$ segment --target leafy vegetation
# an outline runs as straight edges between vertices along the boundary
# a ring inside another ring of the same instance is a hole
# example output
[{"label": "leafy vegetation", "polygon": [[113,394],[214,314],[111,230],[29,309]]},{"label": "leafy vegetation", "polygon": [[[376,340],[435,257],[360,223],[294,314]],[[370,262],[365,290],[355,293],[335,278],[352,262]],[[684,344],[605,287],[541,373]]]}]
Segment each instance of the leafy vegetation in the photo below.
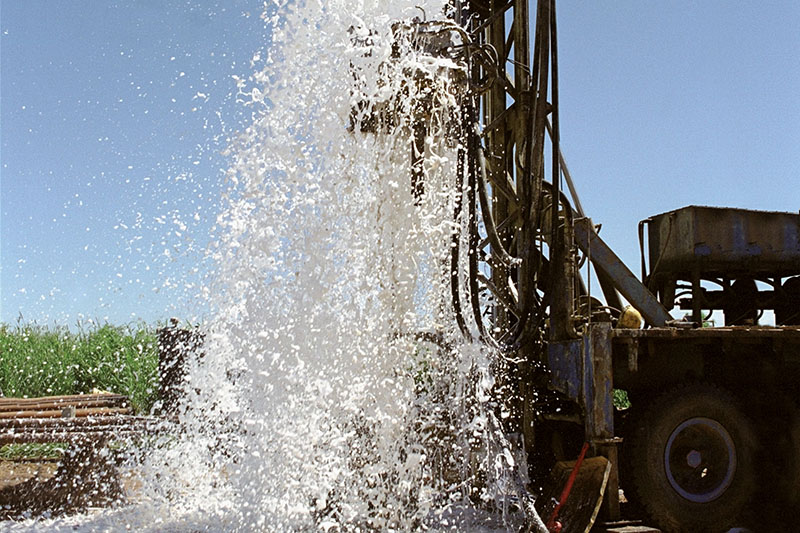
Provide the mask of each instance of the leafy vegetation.
[{"label": "leafy vegetation", "polygon": [[39,460],[44,459],[57,459],[61,457],[68,446],[62,443],[26,443],[24,444],[11,444],[0,447],[0,460],[18,460],[35,459]]},{"label": "leafy vegetation", "polygon": [[138,413],[147,413],[157,399],[158,385],[158,348],[156,330],[147,326],[119,327],[108,325],[72,332],[64,328],[48,328],[36,325],[22,325],[10,326],[0,323],[0,389],[6,397],[30,397],[90,393],[94,389],[127,395]]},{"label": "leafy vegetation", "polygon": [[619,410],[623,410],[627,409],[631,407],[631,403],[628,397],[627,391],[622,389],[612,389],[612,403],[615,408]]}]

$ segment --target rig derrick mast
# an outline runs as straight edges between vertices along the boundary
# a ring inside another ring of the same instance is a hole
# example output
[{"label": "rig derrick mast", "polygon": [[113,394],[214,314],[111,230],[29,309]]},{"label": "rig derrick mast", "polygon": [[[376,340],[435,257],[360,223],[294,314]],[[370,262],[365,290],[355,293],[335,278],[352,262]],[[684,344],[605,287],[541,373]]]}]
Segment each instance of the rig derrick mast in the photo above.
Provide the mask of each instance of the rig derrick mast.
[{"label": "rig derrick mast", "polygon": [[[509,435],[519,435],[530,464],[550,465],[557,460],[575,458],[582,442],[609,463],[602,518],[612,522],[620,518],[619,477],[624,477],[627,498],[638,503],[651,520],[667,531],[722,530],[749,520],[747,507],[765,483],[758,471],[781,472],[766,491],[795,517],[800,511],[797,483],[800,478],[800,367],[800,216],[796,213],[764,212],[740,209],[690,206],[645,219],[638,227],[643,268],[640,281],[600,237],[581,206],[560,150],[557,25],[555,0],[453,0],[453,18],[464,27],[481,61],[467,61],[476,135],[468,145],[467,191],[477,188],[470,208],[470,244],[467,283],[454,276],[453,303],[466,336],[475,335],[498,351],[497,401],[509,411],[504,428]],[[629,393],[630,408],[623,418],[614,411],[614,386]],[[592,296],[579,271],[584,264],[599,284],[605,303]],[[469,294],[471,325],[466,327],[459,294]],[[723,312],[724,327],[705,327],[713,311]],[[774,310],[775,326],[758,324],[764,310]],[[797,521],[782,514],[767,519],[784,527]],[[678,308],[692,312],[676,321],[669,311]]]},{"label": "rig derrick mast", "polygon": [[[575,458],[584,443],[592,455],[605,458],[603,520],[620,519],[619,474],[623,473],[628,501],[637,501],[651,519],[666,530],[710,530],[733,526],[755,493],[764,464],[782,473],[772,492],[798,510],[797,484],[800,477],[800,302],[800,215],[690,206],[646,219],[639,226],[642,272],[640,281],[602,240],[582,208],[560,149],[556,0],[450,0],[446,20],[412,20],[396,24],[393,39],[418,53],[447,61],[443,74],[458,103],[458,112],[448,116],[448,133],[457,147],[456,194],[449,274],[453,315],[464,337],[494,349],[495,404],[505,432],[527,457],[530,473],[539,481],[553,462]],[[411,137],[411,191],[418,200],[425,194],[423,152],[430,102],[421,99],[405,126]],[[361,129],[395,128],[390,100],[359,121]],[[614,386],[627,391],[631,400],[624,427],[615,428]],[[724,311],[725,328],[705,328],[705,312]],[[604,301],[594,298],[580,273],[584,266],[600,287]],[[775,310],[776,327],[760,327],[757,320],[764,310]],[[668,313],[677,307],[692,313],[678,321]],[[435,85],[429,74],[421,73],[413,83]]]},{"label": "rig derrick mast", "polygon": [[[497,349],[501,356],[497,375],[499,400],[511,411],[506,430],[519,436],[529,457],[536,455],[535,421],[547,404],[549,379],[546,362],[549,345],[579,339],[587,335],[586,323],[593,313],[600,320],[622,307],[617,292],[605,272],[597,272],[608,303],[604,306],[590,298],[578,271],[580,257],[574,233],[575,223],[584,215],[561,154],[558,91],[558,55],[555,0],[519,1],[472,0],[454,3],[454,19],[465,28],[488,61],[470,65],[470,75],[478,90],[472,91],[481,127],[479,140],[470,144],[468,158],[475,161],[478,204],[473,211],[478,212],[482,223],[472,226],[469,275],[464,292],[469,294],[473,322],[481,340]],[[598,416],[585,435],[595,444],[613,437],[613,422]],[[455,314],[460,315],[458,295],[454,293]]]}]

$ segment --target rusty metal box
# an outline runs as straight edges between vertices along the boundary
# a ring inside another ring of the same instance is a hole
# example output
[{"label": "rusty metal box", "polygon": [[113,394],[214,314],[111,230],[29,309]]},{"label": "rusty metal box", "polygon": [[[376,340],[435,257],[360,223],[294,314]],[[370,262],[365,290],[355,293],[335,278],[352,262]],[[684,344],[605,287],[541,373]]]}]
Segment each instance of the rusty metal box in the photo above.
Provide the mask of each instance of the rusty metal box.
[{"label": "rusty metal box", "polygon": [[651,272],[679,279],[690,279],[691,274],[724,276],[732,278],[743,276],[759,276],[781,277],[800,274],[800,214],[796,213],[758,211],[732,208],[690,206],[651,217],[648,221],[649,261]]}]

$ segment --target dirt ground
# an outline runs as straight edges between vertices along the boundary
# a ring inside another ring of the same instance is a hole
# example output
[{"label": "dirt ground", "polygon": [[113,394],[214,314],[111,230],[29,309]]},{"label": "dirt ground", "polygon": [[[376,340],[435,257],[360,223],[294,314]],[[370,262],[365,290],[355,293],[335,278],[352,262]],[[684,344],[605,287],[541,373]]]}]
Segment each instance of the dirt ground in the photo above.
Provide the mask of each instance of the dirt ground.
[{"label": "dirt ground", "polygon": [[57,470],[58,460],[0,460],[0,491],[6,488],[18,485],[35,478],[39,481],[44,481],[52,478]]},{"label": "dirt ground", "polygon": [[117,467],[95,455],[92,448],[79,448],[76,454],[67,454],[59,460],[0,460],[0,519],[23,517],[31,514],[36,515],[48,512],[57,514],[74,512],[88,507],[105,506],[125,500],[125,490]]},{"label": "dirt ground", "polygon": [[35,491],[30,490],[31,487],[47,485],[52,482],[58,469],[58,460],[1,460],[0,465],[0,519],[5,519],[23,516],[27,508],[35,509],[40,506],[41,502],[36,502]]}]

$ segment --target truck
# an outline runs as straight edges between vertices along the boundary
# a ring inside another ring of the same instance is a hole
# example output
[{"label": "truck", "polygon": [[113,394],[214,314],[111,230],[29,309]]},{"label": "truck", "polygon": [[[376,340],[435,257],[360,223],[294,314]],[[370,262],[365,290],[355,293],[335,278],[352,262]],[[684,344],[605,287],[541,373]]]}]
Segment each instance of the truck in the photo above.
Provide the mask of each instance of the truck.
[{"label": "truck", "polygon": [[[582,207],[561,151],[559,124],[557,20],[555,0],[451,0],[445,21],[416,20],[396,26],[397,38],[417,53],[447,59],[452,66],[441,73],[459,87],[460,121],[453,129],[458,140],[458,181],[464,193],[452,216],[468,237],[454,233],[451,257],[452,312],[465,338],[485,343],[503,355],[495,369],[496,401],[510,415],[504,417],[504,430],[525,452],[533,479],[557,461],[578,457],[582,442],[588,444],[588,454],[605,458],[609,464],[598,527],[622,527],[621,502],[664,531],[721,531],[744,523],[757,530],[774,517],[775,523],[794,523],[800,510],[800,235],[800,214],[699,206],[690,206],[650,217],[640,223],[641,276],[637,277],[604,241]],[[433,102],[420,100],[413,128],[411,186],[415,195],[424,194],[424,173],[419,162]],[[393,121],[372,117],[369,127]],[[765,313],[774,316],[774,324],[763,325]],[[420,73],[417,83],[432,82]]]}]

